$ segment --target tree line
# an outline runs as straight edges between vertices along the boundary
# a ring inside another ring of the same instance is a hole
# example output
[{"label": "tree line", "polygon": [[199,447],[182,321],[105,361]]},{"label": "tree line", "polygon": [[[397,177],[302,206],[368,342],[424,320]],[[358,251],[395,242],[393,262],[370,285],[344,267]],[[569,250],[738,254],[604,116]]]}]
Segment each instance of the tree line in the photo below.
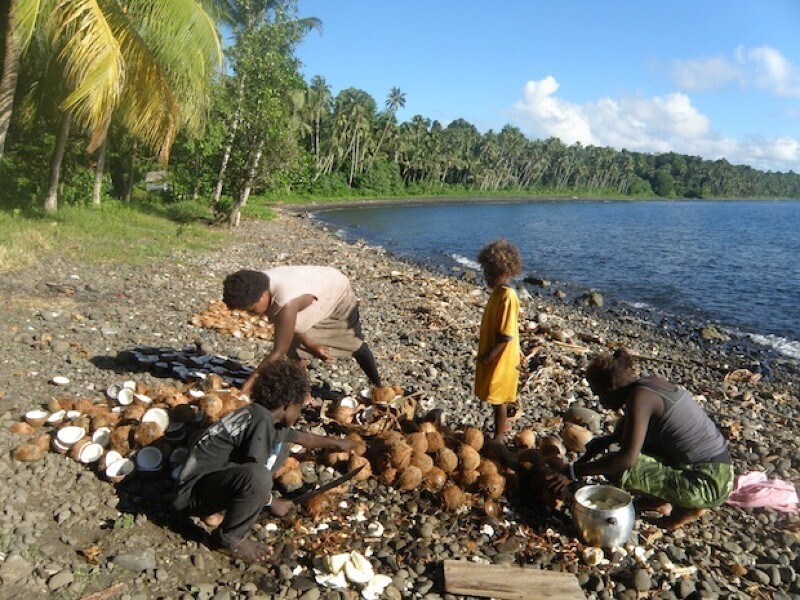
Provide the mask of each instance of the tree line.
[{"label": "tree line", "polygon": [[[59,201],[100,203],[105,196],[130,201],[148,171],[166,171],[170,197],[206,200],[216,216],[234,223],[253,193],[310,197],[383,196],[491,193],[704,198],[800,198],[800,175],[767,171],[674,153],[651,154],[593,146],[566,145],[556,138],[530,139],[514,126],[483,132],[461,118],[446,125],[419,115],[400,123],[396,113],[406,105],[406,95],[395,86],[380,104],[366,91],[349,87],[335,95],[322,75],[305,81],[295,50],[306,35],[322,27],[317,18],[298,18],[295,0],[49,0],[10,0],[9,10],[1,18],[3,57],[0,84],[0,194],[4,206],[58,208]],[[222,25],[230,34],[231,44],[223,50],[219,35]]]}]

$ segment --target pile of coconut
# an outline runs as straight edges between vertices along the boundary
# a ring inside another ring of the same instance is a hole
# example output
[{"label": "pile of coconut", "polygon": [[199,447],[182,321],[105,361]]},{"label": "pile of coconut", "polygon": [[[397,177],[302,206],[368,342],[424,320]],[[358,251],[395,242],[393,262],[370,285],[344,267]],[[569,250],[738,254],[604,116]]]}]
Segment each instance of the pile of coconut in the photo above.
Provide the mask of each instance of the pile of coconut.
[{"label": "pile of coconut", "polygon": [[192,316],[189,321],[191,325],[201,328],[213,329],[222,334],[228,334],[238,338],[256,338],[266,340],[271,340],[273,336],[273,325],[269,323],[266,317],[239,310],[230,310],[222,300],[213,300],[210,304],[208,309]]},{"label": "pile of coconut", "polygon": [[103,400],[67,398],[52,398],[45,409],[38,408],[27,411],[22,421],[13,424],[10,429],[14,433],[28,438],[12,452],[15,459],[29,462],[41,460],[48,451],[68,455],[76,461],[93,466],[110,481],[119,482],[136,472],[158,475],[168,472],[176,479],[188,454],[186,446],[209,424],[247,403],[238,397],[237,389],[227,387],[219,375],[210,375],[200,383],[182,387],[161,386],[150,389],[132,380],[110,386]]}]

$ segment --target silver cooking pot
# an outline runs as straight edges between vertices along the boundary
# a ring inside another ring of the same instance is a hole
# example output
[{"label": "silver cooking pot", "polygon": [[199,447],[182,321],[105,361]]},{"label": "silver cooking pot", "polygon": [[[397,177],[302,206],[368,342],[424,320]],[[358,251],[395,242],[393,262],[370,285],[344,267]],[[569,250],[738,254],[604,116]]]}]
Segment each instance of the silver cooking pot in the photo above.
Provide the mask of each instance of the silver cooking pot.
[{"label": "silver cooking pot", "polygon": [[621,546],[626,543],[631,534],[635,519],[635,513],[632,496],[621,489],[610,485],[587,485],[575,492],[572,507],[573,523],[584,542],[592,546],[609,548],[615,546]]}]

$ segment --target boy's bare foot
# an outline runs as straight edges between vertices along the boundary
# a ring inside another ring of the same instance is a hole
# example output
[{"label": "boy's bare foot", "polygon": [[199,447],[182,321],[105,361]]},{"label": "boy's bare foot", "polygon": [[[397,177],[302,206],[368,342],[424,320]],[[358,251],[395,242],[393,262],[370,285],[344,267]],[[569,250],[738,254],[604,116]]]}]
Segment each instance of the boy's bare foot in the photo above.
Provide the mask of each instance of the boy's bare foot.
[{"label": "boy's bare foot", "polygon": [[224,513],[215,513],[202,518],[203,523],[209,527],[213,529],[219,526],[224,518]]},{"label": "boy's bare foot", "polygon": [[707,512],[707,509],[685,509],[677,507],[670,516],[661,520],[661,525],[669,531],[673,531],[681,527],[686,524],[699,518]]},{"label": "boy's bare foot", "polygon": [[654,512],[664,517],[668,516],[672,513],[673,507],[669,502],[663,500],[652,498],[638,498],[635,502],[636,508],[641,512]]},{"label": "boy's bare foot", "polygon": [[247,539],[242,539],[235,547],[223,546],[218,546],[214,548],[220,552],[229,556],[234,559],[241,560],[248,563],[253,563],[263,561],[271,557],[273,551],[272,547]]}]

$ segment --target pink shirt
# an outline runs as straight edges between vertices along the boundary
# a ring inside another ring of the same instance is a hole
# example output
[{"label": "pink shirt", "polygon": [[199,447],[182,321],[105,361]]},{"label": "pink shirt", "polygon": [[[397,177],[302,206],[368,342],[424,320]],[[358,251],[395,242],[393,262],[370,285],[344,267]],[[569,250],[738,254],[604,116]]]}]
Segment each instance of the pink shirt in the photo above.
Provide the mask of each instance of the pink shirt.
[{"label": "pink shirt", "polygon": [[281,266],[264,271],[270,280],[269,291],[272,299],[266,316],[271,319],[291,300],[307,294],[314,296],[315,300],[311,305],[297,314],[295,332],[304,333],[332,314],[341,300],[347,296],[350,286],[348,278],[338,270],[332,267],[318,266]]}]

